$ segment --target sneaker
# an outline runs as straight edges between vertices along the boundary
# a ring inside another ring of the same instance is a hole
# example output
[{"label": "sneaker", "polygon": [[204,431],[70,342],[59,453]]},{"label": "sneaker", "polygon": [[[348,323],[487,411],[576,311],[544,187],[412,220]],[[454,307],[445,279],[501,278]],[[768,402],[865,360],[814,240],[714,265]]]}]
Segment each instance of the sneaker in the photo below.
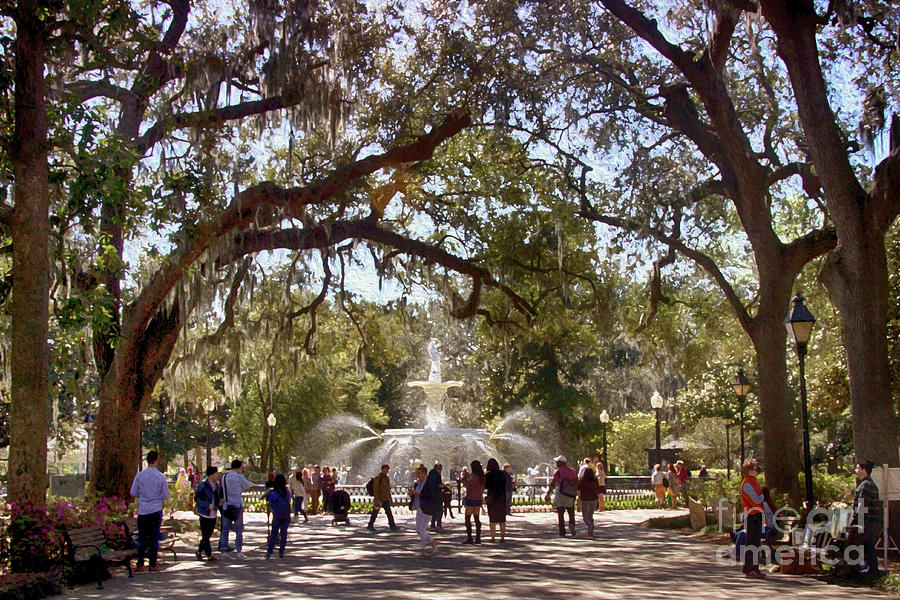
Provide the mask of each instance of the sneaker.
[{"label": "sneaker", "polygon": [[202,561],[203,560],[203,556],[201,551],[198,550],[196,553],[196,558],[198,561]]},{"label": "sneaker", "polygon": [[239,551],[237,551],[236,553],[235,551],[234,557],[237,559],[244,559],[247,557],[246,556],[243,552]]},{"label": "sneaker", "polygon": [[269,553],[268,552],[265,556],[266,561],[267,560],[270,560],[272,555]]},{"label": "sneaker", "polygon": [[366,527],[367,530],[371,532],[374,532],[375,530],[374,526],[370,525]]},{"label": "sneaker", "polygon": [[213,556],[210,556],[207,560],[206,562],[209,563],[214,563],[218,562],[218,559]]},{"label": "sneaker", "polygon": [[280,553],[278,557],[280,559],[284,559],[284,554]]},{"label": "sneaker", "polygon": [[436,526],[430,526],[428,529],[429,532],[437,532],[438,530]]},{"label": "sneaker", "polygon": [[401,530],[402,529],[398,526],[395,525],[390,527],[390,531],[393,532],[397,532]]}]

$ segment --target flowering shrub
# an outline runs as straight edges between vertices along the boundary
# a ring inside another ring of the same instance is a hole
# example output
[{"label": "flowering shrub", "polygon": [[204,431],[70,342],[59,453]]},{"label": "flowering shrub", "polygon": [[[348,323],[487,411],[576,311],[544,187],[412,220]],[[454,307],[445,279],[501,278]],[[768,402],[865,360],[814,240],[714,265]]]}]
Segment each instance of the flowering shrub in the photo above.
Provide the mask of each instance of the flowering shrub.
[{"label": "flowering shrub", "polygon": [[41,572],[62,561],[64,557],[63,531],[72,529],[99,524],[110,541],[110,547],[124,547],[128,544],[121,521],[136,512],[117,498],[90,498],[52,502],[47,505],[29,505],[5,504],[0,511],[0,564],[14,572]]}]

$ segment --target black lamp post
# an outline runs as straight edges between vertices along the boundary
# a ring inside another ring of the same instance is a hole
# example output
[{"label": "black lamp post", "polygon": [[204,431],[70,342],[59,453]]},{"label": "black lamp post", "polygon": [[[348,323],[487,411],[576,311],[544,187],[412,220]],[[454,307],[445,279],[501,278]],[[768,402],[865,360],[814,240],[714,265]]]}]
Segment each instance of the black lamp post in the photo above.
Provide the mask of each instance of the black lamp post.
[{"label": "black lamp post", "polygon": [[601,413],[599,417],[600,420],[603,425],[603,459],[602,457],[604,473],[609,473],[607,458],[607,429],[610,418],[608,412],[604,409]]},{"label": "black lamp post", "polygon": [[270,447],[269,468],[269,472],[274,472],[274,467],[275,437],[274,432],[277,420],[273,413],[270,413],[267,418],[267,423],[270,429]]},{"label": "black lamp post", "polygon": [[726,477],[730,479],[730,429],[734,423],[730,419],[726,418],[725,422],[726,436]]},{"label": "black lamp post", "polygon": [[792,300],[793,306],[785,322],[787,329],[795,343],[799,362],[801,401],[801,412],[804,456],[804,467],[807,510],[811,510],[813,506],[813,494],[811,460],[807,403],[807,395],[805,377],[805,358],[807,351],[807,346],[815,320],[813,316],[803,303],[803,297],[798,293]]},{"label": "black lamp post", "polygon": [[652,395],[650,402],[655,412],[655,453],[654,464],[661,463],[660,417],[660,410],[664,404],[664,400],[657,390]]},{"label": "black lamp post", "polygon": [[745,461],[744,419],[744,413],[746,396],[750,389],[750,385],[742,369],[739,369],[732,384],[738,399],[739,411],[740,450],[740,464],[742,468]]},{"label": "black lamp post", "polygon": [[208,467],[212,465],[211,428],[211,416],[216,407],[216,400],[210,397],[205,400],[204,405],[207,415],[207,420],[206,427],[207,425],[206,440],[206,466]]},{"label": "black lamp post", "polygon": [[92,429],[95,421],[91,414],[88,412],[84,414],[83,425],[87,433],[86,452],[85,479],[86,481],[90,481],[90,460],[91,438]]}]

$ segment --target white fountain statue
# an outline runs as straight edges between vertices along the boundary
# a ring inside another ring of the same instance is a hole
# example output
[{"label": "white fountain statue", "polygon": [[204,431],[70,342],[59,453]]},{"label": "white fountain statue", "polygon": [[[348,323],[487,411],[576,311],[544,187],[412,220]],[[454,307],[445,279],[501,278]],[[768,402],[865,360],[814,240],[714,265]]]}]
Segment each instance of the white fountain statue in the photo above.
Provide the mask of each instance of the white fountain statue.
[{"label": "white fountain statue", "polygon": [[[361,437],[341,445],[327,456],[325,462],[343,465],[348,457],[354,465],[353,475],[364,479],[377,471],[381,464],[387,463],[401,470],[420,462],[430,465],[440,461],[447,466],[446,473],[454,466],[468,464],[474,457],[484,461],[490,456],[524,466],[545,459],[551,454],[525,430],[515,425],[519,423],[534,424],[536,418],[542,423],[550,421],[532,408],[522,407],[503,417],[492,432],[482,427],[449,427],[445,406],[447,389],[462,386],[462,381],[442,381],[440,342],[433,338],[426,347],[431,363],[427,381],[413,381],[406,383],[411,388],[422,388],[425,395],[424,427],[389,428],[379,434],[354,415],[337,415],[325,426],[314,430],[334,431],[346,428],[360,432]],[[534,480],[538,474],[538,466],[529,474]]]},{"label": "white fountain statue", "polygon": [[427,349],[431,363],[428,381],[413,381],[406,383],[410,387],[421,387],[426,395],[425,410],[425,429],[434,431],[447,428],[447,417],[444,407],[447,390],[454,387],[460,387],[464,383],[460,381],[442,381],[440,341],[433,337],[429,342]]}]

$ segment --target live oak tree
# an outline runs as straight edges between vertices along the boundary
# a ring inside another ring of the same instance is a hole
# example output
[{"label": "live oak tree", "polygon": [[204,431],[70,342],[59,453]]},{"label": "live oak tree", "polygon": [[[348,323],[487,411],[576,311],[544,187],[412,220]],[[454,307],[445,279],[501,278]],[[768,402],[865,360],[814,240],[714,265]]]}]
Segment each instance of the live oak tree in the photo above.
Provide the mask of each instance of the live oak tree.
[{"label": "live oak tree", "polygon": [[[781,36],[802,35],[792,27],[779,32],[751,2],[720,2],[684,7],[665,2],[640,4],[640,10],[627,2],[605,1],[595,4],[576,2],[478,4],[472,28],[453,28],[450,15],[431,37],[446,36],[448,52],[467,48],[469,78],[497,92],[484,92],[498,126],[520,131],[529,141],[539,136],[569,169],[573,190],[582,196],[582,216],[654,239],[671,248],[655,265],[649,316],[663,297],[659,276],[680,252],[708,272],[719,287],[755,347],[769,481],[781,489],[796,491],[800,459],[794,418],[796,402],[788,395],[784,320],[795,279],[805,265],[834,248],[846,253],[821,175],[826,168],[810,150],[810,132],[798,130],[795,114],[804,115],[800,95],[810,92],[789,87],[791,66],[786,73],[775,52],[785,53]],[[864,442],[861,451],[896,462],[896,431],[889,388],[882,386],[879,394],[854,394],[854,430]],[[872,2],[872,16],[859,15],[851,32],[877,46],[886,62],[895,48],[882,35],[894,29],[883,6]],[[732,277],[734,249],[726,246],[737,222],[746,235],[758,280],[755,291]],[[892,193],[892,157],[876,173],[872,193],[876,199]],[[885,363],[857,346],[849,355],[849,370]],[[831,137],[849,165],[864,173],[845,143],[835,135]],[[822,35],[833,47],[852,44],[834,28]],[[881,232],[896,212],[880,212],[872,231]],[[839,131],[840,124],[833,115],[818,114],[815,120]],[[815,42],[816,26],[829,20],[808,15],[807,27]],[[881,237],[862,244],[883,254]],[[722,211],[722,198],[729,200],[735,212]],[[786,226],[792,216],[806,227]],[[817,95],[823,103],[827,98],[823,84]],[[806,202],[821,209],[809,215]],[[843,324],[858,322],[862,310]],[[845,237],[866,228],[845,229]],[[882,429],[873,435],[873,418]],[[772,42],[770,25],[779,39]],[[875,206],[894,206],[879,200]]]},{"label": "live oak tree", "polygon": [[[96,237],[92,255],[78,258],[66,286],[78,293],[101,292],[105,315],[94,323],[94,354],[101,379],[92,485],[98,493],[124,496],[138,463],[140,416],[175,347],[182,325],[197,306],[228,295],[229,286],[244,276],[237,259],[269,249],[326,249],[367,239],[380,253],[386,246],[466,275],[474,289],[460,314],[474,312],[482,286],[498,288],[522,309],[528,309],[514,293],[478,264],[379,225],[379,217],[393,194],[364,179],[382,170],[430,159],[438,145],[469,124],[465,111],[453,110],[428,133],[393,131],[391,141],[379,146],[371,139],[330,156],[352,100],[352,84],[344,68],[365,75],[388,26],[365,21],[360,5],[352,2],[313,6],[307,2],[249,3],[252,33],[217,21],[213,11],[186,1],[175,0],[136,12],[120,4],[120,20],[102,28],[50,13],[66,36],[54,41],[76,45],[81,56],[55,83],[54,93],[69,104],[95,108],[104,119],[85,120],[64,153],[75,176],[67,182],[77,207],[82,233]],[[319,147],[311,172],[291,173],[292,148],[288,144],[287,180],[304,184],[252,183],[256,175],[234,176],[235,191],[223,191],[222,162],[238,168],[247,164],[227,156],[241,151],[225,126],[232,121],[259,118],[261,126],[275,119],[278,110],[299,136],[318,137]],[[14,385],[30,384],[22,407],[13,406],[12,421],[33,429],[13,434],[13,452],[34,457],[15,475],[30,487],[14,499],[39,501],[43,491],[46,415],[45,351],[22,345],[14,335],[14,347],[29,350],[29,363],[14,367]],[[168,244],[147,251],[156,262],[137,289],[126,288],[125,241],[143,225],[169,235]],[[39,273],[14,267],[14,303],[35,283],[44,301],[28,305],[41,323],[22,335],[45,345],[47,288]],[[35,176],[45,183],[28,188],[39,192],[46,183],[46,142],[37,143],[35,157],[13,155],[20,172],[16,186]],[[34,8],[18,32],[24,37],[30,23],[44,37],[22,42],[23,54],[37,61],[29,73],[41,74],[42,44],[47,38]],[[37,105],[34,127],[15,130],[40,138],[48,93],[36,88],[27,101],[16,102],[17,118]],[[43,217],[11,216],[37,228],[47,220],[47,203],[30,204],[25,191],[16,197],[15,212],[35,211]],[[45,232],[37,247],[27,241],[13,247],[39,258],[47,254]],[[156,163],[159,181],[141,176],[142,163]],[[197,28],[189,27],[189,15],[196,15]],[[17,288],[15,277],[29,277]],[[96,136],[96,127],[112,125]],[[91,179],[94,168],[104,176]]]}]

